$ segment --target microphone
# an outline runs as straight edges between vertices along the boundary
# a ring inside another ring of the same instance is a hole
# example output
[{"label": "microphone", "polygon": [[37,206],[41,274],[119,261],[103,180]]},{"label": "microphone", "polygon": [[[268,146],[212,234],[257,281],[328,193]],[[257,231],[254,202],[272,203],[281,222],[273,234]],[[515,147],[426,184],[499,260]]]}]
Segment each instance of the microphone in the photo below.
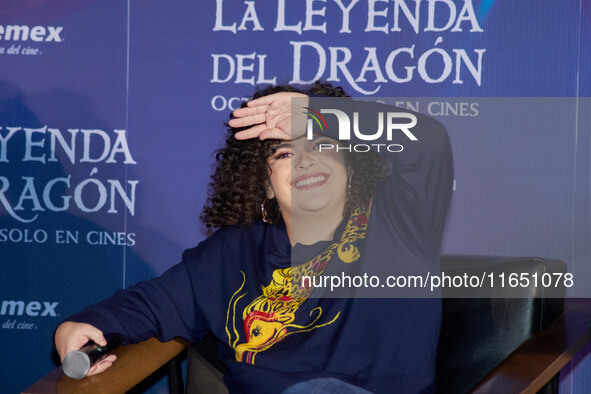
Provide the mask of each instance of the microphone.
[{"label": "microphone", "polygon": [[90,368],[93,364],[103,356],[111,352],[121,344],[124,338],[119,334],[115,334],[107,340],[107,345],[101,346],[93,342],[89,345],[79,350],[69,352],[64,358],[62,366],[64,374],[73,379],[82,379],[87,375]]}]

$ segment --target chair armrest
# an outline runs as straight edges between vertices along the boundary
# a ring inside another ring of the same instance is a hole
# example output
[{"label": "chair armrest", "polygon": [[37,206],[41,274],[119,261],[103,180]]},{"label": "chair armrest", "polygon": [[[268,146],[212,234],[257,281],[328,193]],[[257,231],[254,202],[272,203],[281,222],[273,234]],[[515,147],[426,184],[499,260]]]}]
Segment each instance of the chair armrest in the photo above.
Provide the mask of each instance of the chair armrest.
[{"label": "chair armrest", "polygon": [[520,346],[475,387],[471,392],[477,394],[504,392],[517,393],[536,393],[572,359],[575,354],[591,341],[591,299],[567,299],[565,301],[565,312],[543,330],[535,334]]},{"label": "chair armrest", "polygon": [[118,347],[113,353],[117,355],[117,361],[103,373],[78,380],[72,379],[64,375],[60,366],[25,390],[22,393],[95,393],[99,392],[120,393],[126,392],[143,380],[184,350],[188,343],[180,338],[164,343],[152,338],[141,343]]}]

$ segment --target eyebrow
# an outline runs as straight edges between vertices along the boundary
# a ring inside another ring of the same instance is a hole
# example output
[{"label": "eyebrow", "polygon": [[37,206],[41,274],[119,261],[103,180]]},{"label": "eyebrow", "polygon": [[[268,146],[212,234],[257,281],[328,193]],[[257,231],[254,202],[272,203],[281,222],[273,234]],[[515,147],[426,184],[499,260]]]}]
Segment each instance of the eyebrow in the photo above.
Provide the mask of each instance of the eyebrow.
[{"label": "eyebrow", "polygon": [[[274,146],[275,151],[282,149],[291,149],[292,145],[291,140],[289,141],[285,141],[278,144]],[[308,141],[309,142],[310,142],[323,138],[334,140],[335,139],[327,135],[315,133],[313,135],[313,139]],[[303,137],[298,137],[297,139],[304,137],[302,136]]]},{"label": "eyebrow", "polygon": [[291,142],[282,142],[284,143],[279,143],[279,144],[275,146],[275,150],[277,150],[285,148],[291,148]]},{"label": "eyebrow", "polygon": [[327,138],[332,140],[336,140],[329,135],[323,134],[314,133],[313,136],[312,141],[323,138]]}]

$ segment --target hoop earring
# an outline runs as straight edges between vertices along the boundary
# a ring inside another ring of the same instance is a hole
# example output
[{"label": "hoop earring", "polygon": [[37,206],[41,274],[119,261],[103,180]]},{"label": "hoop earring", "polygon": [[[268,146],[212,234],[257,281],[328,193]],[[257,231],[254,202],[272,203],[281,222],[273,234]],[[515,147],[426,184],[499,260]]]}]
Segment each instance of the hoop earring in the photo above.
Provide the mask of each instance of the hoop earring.
[{"label": "hoop earring", "polygon": [[263,222],[267,223],[268,224],[275,224],[275,222],[268,218],[266,209],[265,208],[265,204],[268,200],[266,197],[265,200],[260,205],[262,217]]},{"label": "hoop earring", "polygon": [[347,187],[347,196],[349,196],[351,195],[352,183],[352,179],[353,175],[351,173],[348,178]]}]

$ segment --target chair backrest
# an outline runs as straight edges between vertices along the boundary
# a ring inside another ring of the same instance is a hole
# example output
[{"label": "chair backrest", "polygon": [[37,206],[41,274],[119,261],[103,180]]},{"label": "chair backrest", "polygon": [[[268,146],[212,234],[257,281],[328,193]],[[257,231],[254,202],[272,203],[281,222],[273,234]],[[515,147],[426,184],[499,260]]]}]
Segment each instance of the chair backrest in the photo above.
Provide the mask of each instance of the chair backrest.
[{"label": "chair backrest", "polygon": [[[540,331],[561,314],[564,309],[564,286],[560,286],[548,294],[548,289],[541,286],[541,278],[545,273],[547,278],[554,273],[564,273],[567,267],[562,261],[536,258],[508,258],[485,256],[461,256],[447,255],[442,257],[442,271],[449,275],[482,275],[491,273],[498,278],[498,274],[505,273],[505,287],[501,287],[500,280],[497,287],[489,289],[491,298],[465,298],[465,293],[458,289],[444,289],[442,323],[437,358],[437,376],[436,380],[437,392],[443,394],[465,393],[471,389],[522,343],[535,333]],[[519,278],[522,273],[531,280],[536,274],[538,279],[538,286],[520,287],[519,298],[506,298],[509,274]]]},{"label": "chair backrest", "polygon": [[213,335],[209,334],[203,341],[194,344],[189,347],[188,355],[185,394],[227,394],[228,390],[223,381],[223,375],[226,369],[220,361],[218,357],[218,350],[219,341]]}]

